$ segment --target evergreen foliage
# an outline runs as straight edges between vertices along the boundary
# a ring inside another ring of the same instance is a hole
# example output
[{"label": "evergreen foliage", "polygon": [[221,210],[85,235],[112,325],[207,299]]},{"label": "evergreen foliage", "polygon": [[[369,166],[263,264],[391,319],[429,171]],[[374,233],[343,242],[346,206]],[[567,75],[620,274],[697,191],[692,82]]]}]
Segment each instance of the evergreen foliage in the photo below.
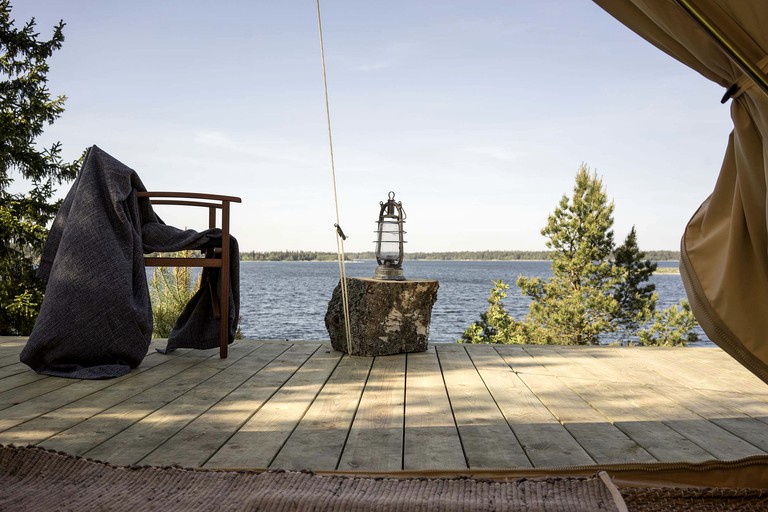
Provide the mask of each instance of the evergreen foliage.
[{"label": "evergreen foliage", "polygon": [[531,298],[528,316],[522,320],[512,319],[501,301],[506,297],[509,286],[501,280],[495,282],[489,298],[489,309],[466,329],[459,343],[534,343],[584,345],[601,343],[612,332],[621,343],[628,344],[639,336],[640,343],[648,345],[667,344],[676,345],[695,340],[695,320],[687,303],[656,313],[657,297],[654,285],[648,282],[656,267],[639,249],[634,225],[621,247],[615,248],[612,228],[614,204],[609,201],[601,179],[582,164],[577,174],[572,199],[564,195],[542,230],[552,263],[552,277],[546,280],[518,276],[517,285],[523,294]]},{"label": "evergreen foliage", "polygon": [[465,331],[458,343],[505,343],[506,339],[500,339],[498,336],[504,332],[504,327],[508,325],[512,320],[502,303],[502,299],[506,298],[509,285],[500,280],[496,280],[488,299],[489,307],[487,311],[480,314],[480,321],[472,323]]},{"label": "evergreen foliage", "polygon": [[692,313],[689,303],[685,300],[681,300],[679,304],[671,306],[663,310],[654,316],[654,320],[652,324],[638,332],[640,343],[644,345],[679,346],[683,346],[687,343],[697,341],[698,337],[694,329],[698,323]]},{"label": "evergreen foliage", "polygon": [[525,343],[527,338],[527,330],[524,323],[514,321],[507,311],[502,301],[506,297],[509,285],[500,280],[496,280],[488,300],[489,306],[487,311],[480,314],[480,321],[470,325],[463,335],[459,343]]},{"label": "evergreen foliage", "polygon": [[624,243],[614,251],[614,264],[619,275],[619,280],[614,289],[613,295],[618,306],[614,319],[620,340],[627,341],[643,325],[650,321],[656,308],[658,295],[655,291],[655,285],[647,282],[657,268],[656,264],[644,259],[646,255],[638,249],[636,227],[632,226],[631,231],[627,236]]},{"label": "evergreen foliage", "polygon": [[517,284],[522,293],[532,298],[528,320],[541,337],[533,341],[544,343],[585,345],[598,343],[600,333],[614,330],[613,319],[619,306],[617,300],[610,291],[619,284],[619,273],[610,260],[614,246],[612,226],[614,205],[608,199],[601,179],[582,164],[576,176],[576,182],[571,199],[564,195],[555,211],[549,216],[547,225],[540,231],[548,239],[545,245],[552,250],[552,277],[544,282],[539,278],[518,277]]},{"label": "evergreen foliage", "polygon": [[[48,60],[63,44],[63,21],[54,27],[52,38],[46,41],[39,39],[34,18],[18,29],[11,17],[11,6],[9,0],[0,0],[0,335],[27,334],[32,330],[44,293],[44,284],[34,275],[48,233],[47,226],[58,210],[59,202],[51,202],[55,185],[75,177],[79,162],[65,163],[60,156],[61,145],[57,142],[44,149],[38,149],[34,140],[41,135],[45,126],[53,123],[64,111],[65,96],[52,97],[47,87]],[[26,193],[12,192],[13,172],[18,172],[29,189]]]}]

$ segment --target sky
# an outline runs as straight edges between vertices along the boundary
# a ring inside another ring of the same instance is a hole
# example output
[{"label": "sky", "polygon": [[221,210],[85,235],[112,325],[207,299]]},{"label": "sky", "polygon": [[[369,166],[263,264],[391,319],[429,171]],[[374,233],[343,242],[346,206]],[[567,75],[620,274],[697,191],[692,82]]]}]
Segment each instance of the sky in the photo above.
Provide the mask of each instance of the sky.
[{"label": "sky", "polygon": [[[348,236],[346,251],[371,251],[380,204],[391,189],[406,210],[406,251],[544,250],[546,241],[540,231],[563,194],[571,195],[577,171],[582,162],[601,177],[615,206],[615,239],[620,243],[634,224],[641,250],[677,249],[686,223],[714,187],[731,127],[729,105],[721,105],[722,88],[659,51],[588,0],[399,0],[380,2],[361,0],[321,0],[340,226]],[[240,196],[243,202],[232,207],[232,230],[244,251],[302,250],[335,251],[335,208],[315,0],[163,0],[11,0],[17,27],[34,16],[41,38],[49,39],[53,26],[63,18],[65,42],[50,60],[49,90],[67,96],[64,113],[37,141],[42,145],[60,140],[65,158],[73,160],[94,144],[136,171],[148,189],[198,191]],[[194,215],[160,212],[167,222],[182,227],[202,227]]]}]

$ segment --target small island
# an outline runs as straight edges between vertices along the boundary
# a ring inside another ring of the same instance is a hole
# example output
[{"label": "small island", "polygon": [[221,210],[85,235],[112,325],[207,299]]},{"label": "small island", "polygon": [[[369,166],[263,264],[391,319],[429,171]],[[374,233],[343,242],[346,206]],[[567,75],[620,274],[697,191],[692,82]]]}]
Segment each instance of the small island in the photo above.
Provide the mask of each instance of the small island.
[{"label": "small island", "polygon": [[[421,252],[405,253],[405,259],[411,261],[428,260],[439,261],[541,261],[550,259],[550,251],[504,250],[486,250],[482,251]],[[252,251],[240,252],[240,261],[334,261],[338,258],[336,252],[306,251],[270,251],[262,252]],[[651,250],[645,252],[645,257],[652,261],[679,261],[679,251],[665,250]],[[367,252],[349,252],[345,255],[347,260],[374,260],[375,256],[373,251]],[[663,269],[659,269],[659,273],[667,273],[666,267]]]}]

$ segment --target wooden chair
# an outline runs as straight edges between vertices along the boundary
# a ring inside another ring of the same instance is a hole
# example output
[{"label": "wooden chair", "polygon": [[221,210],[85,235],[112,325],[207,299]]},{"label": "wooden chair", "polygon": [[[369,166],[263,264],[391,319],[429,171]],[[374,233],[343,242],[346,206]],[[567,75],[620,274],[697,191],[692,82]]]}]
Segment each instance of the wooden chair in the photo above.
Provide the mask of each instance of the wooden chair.
[{"label": "wooden chair", "polygon": [[138,197],[149,198],[152,205],[190,206],[208,208],[209,216],[209,228],[216,228],[217,210],[221,210],[221,219],[220,226],[222,233],[222,248],[210,249],[205,250],[205,257],[163,257],[145,256],[145,266],[170,267],[197,267],[202,268],[211,267],[220,268],[220,287],[218,298],[212,289],[214,310],[214,318],[220,320],[220,358],[224,359],[228,356],[229,326],[228,322],[229,312],[230,266],[230,203],[241,203],[240,197],[200,193],[147,191],[137,193]]}]

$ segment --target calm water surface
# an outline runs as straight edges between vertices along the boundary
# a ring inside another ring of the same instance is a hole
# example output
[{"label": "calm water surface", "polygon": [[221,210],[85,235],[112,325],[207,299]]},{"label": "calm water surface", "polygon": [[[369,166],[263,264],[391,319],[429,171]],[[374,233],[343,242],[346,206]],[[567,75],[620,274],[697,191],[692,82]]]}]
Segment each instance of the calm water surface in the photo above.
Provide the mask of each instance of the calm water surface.
[{"label": "calm water surface", "polygon": [[[328,340],[324,318],[332,292],[339,280],[337,262],[241,262],[241,330],[248,339]],[[514,318],[521,319],[527,314],[529,299],[521,295],[514,283],[519,275],[547,278],[551,275],[551,266],[549,261],[406,261],[404,268],[407,278],[435,279],[439,281],[438,299],[433,309],[430,337],[431,342],[453,342],[459,339],[468,325],[479,319],[479,314],[487,309],[487,300],[494,280],[502,279],[511,286],[505,305]],[[686,296],[680,276],[676,274],[657,274],[651,278],[658,292],[660,309],[676,304]],[[375,260],[347,263],[348,277],[371,277],[376,265]],[[659,266],[677,267],[677,262],[660,262]],[[703,332],[699,331],[700,339],[708,343]]]}]

